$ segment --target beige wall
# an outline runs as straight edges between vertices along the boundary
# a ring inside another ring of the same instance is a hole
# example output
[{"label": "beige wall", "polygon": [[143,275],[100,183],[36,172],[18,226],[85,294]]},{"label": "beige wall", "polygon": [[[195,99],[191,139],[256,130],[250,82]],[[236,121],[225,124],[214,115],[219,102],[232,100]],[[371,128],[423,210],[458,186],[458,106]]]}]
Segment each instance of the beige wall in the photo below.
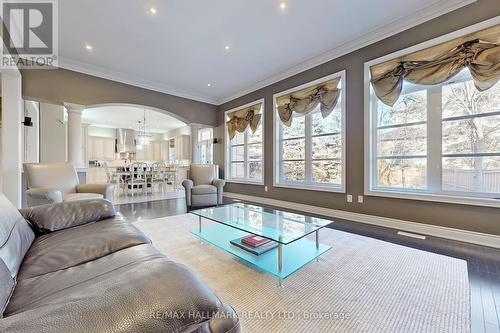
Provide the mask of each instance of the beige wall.
[{"label": "beige wall", "polygon": [[24,99],[50,102],[55,104],[72,103],[90,106],[108,103],[121,103],[147,106],[159,109],[187,123],[193,122],[212,126],[217,124],[217,114],[215,105],[209,104],[133,86],[64,69],[54,69],[50,70],[22,70],[23,86],[23,95]]},{"label": "beige wall", "polygon": [[[345,69],[347,74],[346,93],[346,178],[347,194],[363,195],[364,189],[364,135],[363,131],[364,123],[363,95],[364,87],[363,64],[368,61],[396,51],[493,17],[500,14],[499,0],[478,0],[477,2],[354,52],[321,65],[219,106],[219,124],[223,123],[223,112],[261,98],[265,98],[265,182],[269,189],[266,193],[263,186],[236,184],[227,184],[225,191],[270,198],[374,215],[394,218],[448,227],[500,235],[500,209],[420,201],[374,197],[365,197],[364,203],[346,203],[345,194],[278,188],[273,188],[273,150],[272,95],[322,77]],[[214,157],[216,161],[222,161],[221,150],[216,150],[219,156]]]}]

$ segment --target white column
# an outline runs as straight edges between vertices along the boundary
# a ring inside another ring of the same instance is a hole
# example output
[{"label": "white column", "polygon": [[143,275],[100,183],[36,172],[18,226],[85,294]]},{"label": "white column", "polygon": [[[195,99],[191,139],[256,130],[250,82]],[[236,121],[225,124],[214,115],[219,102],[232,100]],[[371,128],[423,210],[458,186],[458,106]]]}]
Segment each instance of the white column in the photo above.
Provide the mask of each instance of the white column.
[{"label": "white column", "polygon": [[192,155],[191,153],[192,159],[192,163],[200,163],[200,155],[198,138],[198,134],[199,130],[202,126],[198,124],[190,124],[191,130],[191,135]]},{"label": "white column", "polygon": [[68,162],[72,164],[76,167],[83,167],[84,165],[82,158],[83,155],[82,150],[83,147],[82,142],[82,115],[84,108],[84,106],[72,104],[65,104],[68,111],[68,124],[67,122],[68,138],[67,144],[68,150]]},{"label": "white column", "polygon": [[84,166],[88,168],[88,131],[90,124],[89,124],[83,123],[85,124],[82,124],[82,162]]},{"label": "white column", "polygon": [[22,131],[23,111],[22,88],[22,81],[20,73],[15,69],[6,69],[2,71],[1,79],[2,89],[2,106],[1,161],[2,191],[15,207],[21,208],[21,195],[22,191],[21,178],[22,162],[23,158],[22,153]]}]

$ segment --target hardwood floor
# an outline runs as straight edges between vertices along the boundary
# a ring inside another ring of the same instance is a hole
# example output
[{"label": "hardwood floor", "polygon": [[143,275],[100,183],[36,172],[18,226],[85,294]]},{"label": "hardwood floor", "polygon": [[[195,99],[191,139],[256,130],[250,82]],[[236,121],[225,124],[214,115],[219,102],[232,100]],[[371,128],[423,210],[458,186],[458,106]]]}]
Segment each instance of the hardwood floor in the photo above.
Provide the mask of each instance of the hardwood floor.
[{"label": "hardwood floor", "polygon": [[[471,294],[471,333],[500,333],[500,250],[451,240],[428,236],[424,240],[398,235],[397,230],[343,220],[336,220],[329,227],[335,229],[374,238],[401,245],[462,259],[467,261]],[[143,220],[186,213],[186,207],[184,199],[171,199],[169,200],[155,201],[140,203],[117,205],[117,210],[129,221]],[[225,204],[233,201],[225,198]],[[274,207],[266,207],[270,210]]]}]

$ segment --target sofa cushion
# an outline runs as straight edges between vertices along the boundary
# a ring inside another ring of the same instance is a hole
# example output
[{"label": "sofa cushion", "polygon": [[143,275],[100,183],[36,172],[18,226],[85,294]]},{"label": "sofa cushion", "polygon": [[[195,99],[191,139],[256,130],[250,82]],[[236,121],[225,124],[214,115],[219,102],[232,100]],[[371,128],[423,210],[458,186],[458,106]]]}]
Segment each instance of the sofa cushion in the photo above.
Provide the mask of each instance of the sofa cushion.
[{"label": "sofa cushion", "polygon": [[11,332],[83,332],[190,332],[201,326],[222,307],[220,301],[200,279],[187,267],[169,260],[150,245],[142,245],[123,250],[84,264],[19,282],[7,309],[5,318],[0,321],[0,331]]},{"label": "sofa cushion", "polygon": [[158,251],[153,247],[147,244],[143,244],[116,251],[106,256],[77,265],[24,279],[18,281],[15,289],[15,293],[9,303],[7,311],[5,312],[6,316],[12,315],[19,312],[23,312],[41,305],[44,302],[51,298],[58,298],[60,293],[64,292],[81,284],[109,273],[137,263],[149,260],[158,255]]},{"label": "sofa cushion", "polygon": [[217,194],[217,187],[216,187],[212,185],[197,185],[192,188],[192,193],[193,195],[212,194]]},{"label": "sofa cushion", "polygon": [[122,249],[141,244],[150,243],[150,240],[140,231],[132,225],[124,221],[121,215],[117,217],[46,234],[36,238],[31,247],[27,253],[18,275],[18,280],[21,280],[67,268],[97,259]]},{"label": "sofa cushion", "polygon": [[24,217],[32,223],[37,229],[43,233],[64,229],[92,222],[98,221],[115,216],[116,212],[111,202],[101,199],[96,200],[88,200],[76,202],[67,202],[27,208],[22,210]]},{"label": "sofa cushion", "polygon": [[97,199],[102,199],[105,197],[101,194],[93,193],[68,193],[63,196],[63,201],[67,202],[76,201],[86,200]]},{"label": "sofa cushion", "polygon": [[9,270],[3,261],[4,260],[0,260],[0,318],[2,318],[7,305],[14,288],[15,283],[11,275]]},{"label": "sofa cushion", "polygon": [[30,227],[21,214],[1,192],[0,195],[0,258],[5,264],[9,270],[11,277],[15,277],[17,274],[21,263],[34,238],[34,234]]}]

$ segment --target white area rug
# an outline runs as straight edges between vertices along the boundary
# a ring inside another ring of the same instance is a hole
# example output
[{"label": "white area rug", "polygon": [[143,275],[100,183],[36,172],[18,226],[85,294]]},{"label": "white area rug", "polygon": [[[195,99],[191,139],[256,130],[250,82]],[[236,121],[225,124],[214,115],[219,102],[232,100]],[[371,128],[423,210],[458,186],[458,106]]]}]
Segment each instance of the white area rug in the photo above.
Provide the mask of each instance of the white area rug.
[{"label": "white area rug", "polygon": [[[457,333],[470,331],[470,309],[467,265],[465,261],[401,246],[366,237],[324,228],[320,233],[320,242],[334,246],[321,257],[319,262],[313,261],[285,280],[285,289],[278,289],[276,278],[247,266],[237,258],[208,243],[202,243],[188,231],[197,228],[197,217],[190,214],[133,223],[152,239],[155,245],[171,259],[185,264],[198,273],[223,301],[233,306],[240,316],[243,332],[419,332],[444,332]],[[205,220],[204,225],[211,223]]]}]

